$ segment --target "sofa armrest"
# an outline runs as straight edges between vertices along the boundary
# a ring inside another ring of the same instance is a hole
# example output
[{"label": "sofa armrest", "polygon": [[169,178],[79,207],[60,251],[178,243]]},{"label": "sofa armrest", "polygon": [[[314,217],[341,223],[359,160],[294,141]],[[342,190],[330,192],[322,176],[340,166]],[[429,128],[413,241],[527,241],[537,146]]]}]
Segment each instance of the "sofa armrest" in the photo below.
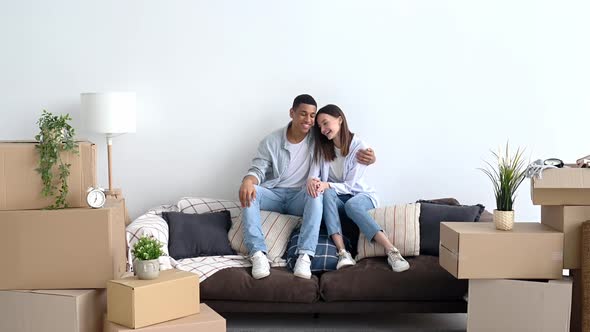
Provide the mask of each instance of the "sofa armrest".
[{"label": "sofa armrest", "polygon": [[160,256],[159,261],[161,270],[171,269],[172,267],[168,249],[169,235],[169,230],[168,225],[161,215],[164,210],[172,211],[175,210],[171,207],[167,210],[164,205],[162,208],[153,209],[136,219],[126,227],[126,238],[128,251],[127,255],[128,263],[128,271],[132,271],[133,262],[134,258],[131,252],[131,249],[141,236],[150,236],[160,241],[163,245],[162,249],[166,256]]}]

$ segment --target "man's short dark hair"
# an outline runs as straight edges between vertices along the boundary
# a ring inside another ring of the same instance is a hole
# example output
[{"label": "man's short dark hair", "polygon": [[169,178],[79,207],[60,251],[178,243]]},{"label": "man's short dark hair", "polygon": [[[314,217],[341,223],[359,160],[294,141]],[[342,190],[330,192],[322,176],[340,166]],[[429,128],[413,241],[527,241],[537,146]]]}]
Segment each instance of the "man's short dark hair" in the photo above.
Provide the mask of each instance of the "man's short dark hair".
[{"label": "man's short dark hair", "polygon": [[296,97],[293,102],[292,108],[295,109],[301,104],[306,104],[315,106],[317,109],[317,104],[314,98],[311,96],[307,94],[303,94]]}]

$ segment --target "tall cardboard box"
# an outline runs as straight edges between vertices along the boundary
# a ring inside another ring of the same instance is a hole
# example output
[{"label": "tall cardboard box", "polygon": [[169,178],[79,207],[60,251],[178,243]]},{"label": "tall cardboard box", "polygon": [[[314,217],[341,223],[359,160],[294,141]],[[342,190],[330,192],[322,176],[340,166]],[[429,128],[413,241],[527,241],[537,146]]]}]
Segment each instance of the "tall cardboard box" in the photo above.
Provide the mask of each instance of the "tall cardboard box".
[{"label": "tall cardboard box", "polygon": [[439,264],[458,279],[493,279],[504,278],[537,279],[561,279],[562,275],[563,255],[563,234],[545,225],[538,223],[515,223],[512,231],[497,230],[493,223],[479,222],[442,222],[440,228],[440,247]]},{"label": "tall cardboard box", "polygon": [[[39,160],[39,154],[35,147],[36,142],[11,142],[1,141],[0,146],[0,210],[42,209],[54,203],[55,198],[44,197],[41,193],[43,185],[40,175],[37,171]],[[86,192],[89,187],[96,185],[96,146],[92,143],[84,141],[79,143],[79,154],[62,153],[61,157],[64,162],[71,164],[68,180],[69,190],[67,201],[70,207],[86,207]]]},{"label": "tall cardboard box", "polygon": [[531,178],[531,197],[534,205],[590,205],[590,168],[557,168],[555,169],[547,169],[542,172],[542,178]]},{"label": "tall cardboard box", "polygon": [[487,331],[518,332],[569,332],[569,325],[571,309],[572,287],[572,280],[552,280],[548,282],[509,280],[469,280],[469,290],[467,324],[467,332]]},{"label": "tall cardboard box", "polygon": [[0,250],[3,254],[0,278],[0,289],[72,289],[105,288],[107,281],[121,276],[126,270],[126,242],[125,238],[124,213],[122,202],[114,201],[102,209],[78,208],[55,210],[0,211]]},{"label": "tall cardboard box", "polygon": [[149,326],[138,329],[131,329],[111,322],[105,319],[104,324],[104,332],[133,332],[131,331],[146,332],[226,332],[226,320],[203,302],[200,306],[200,313],[182,318],[173,320],[167,322]]},{"label": "tall cardboard box", "polygon": [[23,291],[0,291],[0,331],[7,332],[34,332],[38,331],[49,332],[102,332],[102,321],[106,308],[106,294],[105,289],[100,290],[45,290]]},{"label": "tall cardboard box", "polygon": [[199,280],[197,275],[193,273],[172,269],[159,272],[160,276],[153,280],[139,280],[135,277],[109,281],[107,287],[107,319],[114,323],[135,329],[187,316],[199,313]]},{"label": "tall cardboard box", "polygon": [[564,233],[564,269],[581,269],[582,236],[582,223],[587,220],[590,220],[590,206],[542,206],[541,211],[541,223],[542,223],[554,229]]}]

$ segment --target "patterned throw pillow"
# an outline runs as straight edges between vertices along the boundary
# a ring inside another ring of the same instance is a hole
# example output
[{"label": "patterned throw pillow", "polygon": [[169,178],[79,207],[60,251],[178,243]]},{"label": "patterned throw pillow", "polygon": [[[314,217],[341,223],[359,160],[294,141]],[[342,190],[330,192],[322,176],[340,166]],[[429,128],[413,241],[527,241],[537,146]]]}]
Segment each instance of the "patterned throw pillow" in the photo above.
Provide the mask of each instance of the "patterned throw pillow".
[{"label": "patterned throw pillow", "polygon": [[[282,258],[283,254],[286,250],[290,235],[293,231],[301,222],[301,217],[282,214],[275,212],[265,211],[261,211],[261,218],[262,230],[264,235],[267,248],[267,257],[273,263],[277,263],[284,262]],[[242,216],[241,214],[235,218],[232,218],[232,226],[229,231],[228,236],[232,249],[239,253],[246,255],[249,254],[244,242]]]},{"label": "patterned throw pillow", "polygon": [[[382,229],[388,238],[400,252],[404,256],[418,256],[420,252],[420,226],[419,222],[420,214],[420,204],[414,203],[409,204],[390,206],[369,210],[368,212]],[[373,257],[386,256],[386,249],[375,242],[370,242],[361,231],[357,247],[358,253],[356,259],[359,260],[368,257]]]},{"label": "patterned throw pillow", "polygon": [[[312,273],[316,273],[335,270],[338,262],[337,248],[331,238],[327,233],[326,229],[322,227],[319,234],[318,243],[316,247],[315,254],[311,261],[311,269]],[[286,253],[287,267],[293,270],[298,257],[296,251],[300,233],[300,228],[296,228],[293,232],[290,238]],[[347,250],[350,251],[350,242],[347,238],[343,236],[344,243]]]},{"label": "patterned throw pillow", "polygon": [[180,212],[192,214],[201,214],[205,213],[222,211],[226,210],[230,211],[231,218],[237,217],[241,212],[241,208],[239,203],[234,201],[213,199],[209,198],[200,198],[182,197],[177,204],[178,210]]},{"label": "patterned throw pillow", "polygon": [[[242,213],[240,203],[227,200],[222,200],[207,198],[196,198],[184,197],[177,204],[179,212],[201,214],[226,210],[230,211],[232,221],[232,225],[228,233],[228,237],[232,249],[238,253],[245,255],[249,254],[244,242],[242,223]],[[268,249],[267,256],[273,263],[277,263],[284,262],[281,257],[286,249],[289,237],[295,227],[299,225],[301,217],[279,214],[281,213],[266,211],[261,211],[262,230],[265,237],[265,241]]]}]

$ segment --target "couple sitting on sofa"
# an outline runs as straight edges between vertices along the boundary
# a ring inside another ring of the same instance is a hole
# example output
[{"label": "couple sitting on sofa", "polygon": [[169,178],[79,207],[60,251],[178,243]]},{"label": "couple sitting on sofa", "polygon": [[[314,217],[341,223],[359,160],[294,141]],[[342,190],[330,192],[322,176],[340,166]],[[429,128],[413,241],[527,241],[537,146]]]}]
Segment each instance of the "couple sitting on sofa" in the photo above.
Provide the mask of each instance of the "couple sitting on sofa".
[{"label": "couple sitting on sofa", "polygon": [[252,161],[251,166],[240,187],[239,196],[243,210],[244,238],[252,264],[252,275],[256,280],[270,275],[270,267],[266,254],[267,250],[261,225],[260,210],[264,210],[303,216],[297,252],[298,256],[294,269],[294,275],[307,279],[311,278],[311,259],[315,254],[322,217],[328,232],[337,247],[339,258],[337,268],[354,265],[355,261],[345,248],[338,211],[344,210],[348,216],[370,240],[376,242],[387,249],[388,263],[394,271],[401,272],[409,269],[409,264],[366,211],[378,206],[375,193],[364,181],[363,176],[366,166],[375,162],[374,152],[349,130],[344,113],[336,105],[327,105],[317,111],[317,104],[313,97],[304,94],[296,97],[290,110],[291,121],[287,126],[270,134],[260,142],[256,156]]}]

